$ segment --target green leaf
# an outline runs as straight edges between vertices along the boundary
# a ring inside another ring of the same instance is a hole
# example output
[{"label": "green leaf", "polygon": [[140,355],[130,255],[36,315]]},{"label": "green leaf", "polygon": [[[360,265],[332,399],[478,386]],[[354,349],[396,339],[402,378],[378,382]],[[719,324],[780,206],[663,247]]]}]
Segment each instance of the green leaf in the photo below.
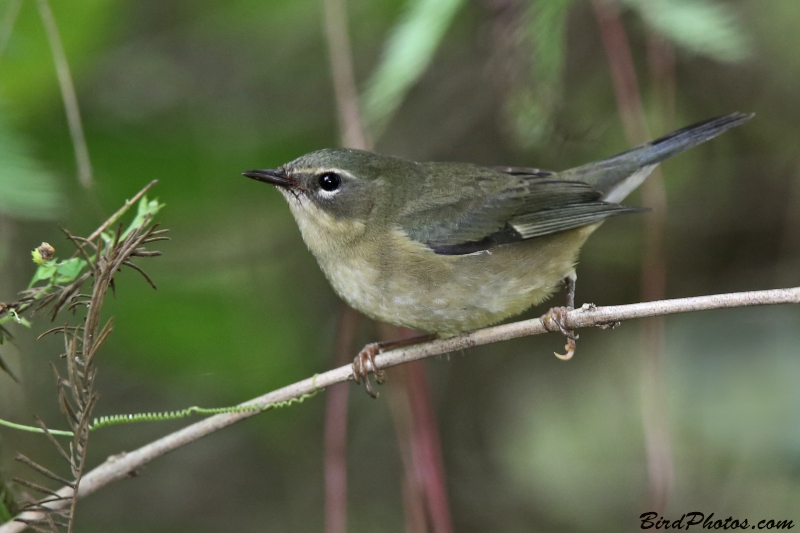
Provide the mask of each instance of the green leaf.
[{"label": "green leaf", "polygon": [[566,27],[569,9],[574,0],[549,0],[534,2],[530,9],[530,35],[533,46],[533,73],[535,82],[552,86],[561,84],[566,57],[567,45]]},{"label": "green leaf", "polygon": [[677,45],[691,52],[724,62],[735,62],[747,58],[751,51],[751,42],[734,11],[726,5],[712,0],[623,0],[628,6],[637,11],[648,24],[659,31]]},{"label": "green leaf", "polygon": [[507,112],[509,119],[514,125],[518,140],[525,146],[531,146],[549,136],[552,115],[558,108],[563,92],[563,75],[566,61],[567,45],[567,24],[569,12],[573,0],[534,1],[527,12],[528,18],[531,22],[528,26],[529,39],[532,45],[532,69],[530,79],[523,77],[514,89],[507,105]]},{"label": "green leaf", "polygon": [[11,513],[8,509],[5,503],[5,491],[0,492],[0,523],[7,523],[11,521],[13,517]]},{"label": "green leaf", "polygon": [[446,31],[464,0],[408,0],[407,10],[405,14],[393,29],[388,39],[383,59],[367,83],[367,89],[363,98],[365,118],[375,133],[379,133],[386,125],[394,113],[399,107],[408,91],[421,76],[431,61]]},{"label": "green leaf", "polygon": [[11,129],[0,112],[0,213],[19,218],[36,219],[52,219],[58,215],[62,204],[61,197],[55,178],[33,157],[31,149],[22,135]]},{"label": "green leaf", "polygon": [[78,257],[61,262],[57,268],[57,272],[59,275],[57,282],[60,283],[70,282],[79,276],[82,271],[87,265],[86,261]]},{"label": "green leaf", "polygon": [[29,288],[33,287],[33,285],[40,281],[45,280],[50,280],[56,273],[58,266],[53,260],[47,263],[38,267],[28,287]]},{"label": "green leaf", "polygon": [[[15,502],[15,491],[13,490],[11,482],[6,480],[6,472],[0,469],[0,524],[9,523],[18,512],[18,507]],[[0,437],[0,457],[2,457],[4,452],[2,439]]]},{"label": "green leaf", "polygon": [[121,237],[124,239],[130,232],[144,224],[145,220],[148,216],[153,217],[166,205],[164,204],[160,204],[157,199],[152,200],[148,200],[146,195],[141,198],[137,208],[137,214],[134,219],[128,227],[123,233]]}]

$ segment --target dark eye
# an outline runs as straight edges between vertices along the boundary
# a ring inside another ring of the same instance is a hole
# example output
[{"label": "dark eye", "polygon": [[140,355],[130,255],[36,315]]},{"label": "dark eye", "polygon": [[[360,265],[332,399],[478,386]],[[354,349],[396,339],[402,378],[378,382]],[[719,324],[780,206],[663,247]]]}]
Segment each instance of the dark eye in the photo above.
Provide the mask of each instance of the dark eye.
[{"label": "dark eye", "polygon": [[341,176],[339,174],[332,172],[327,172],[319,176],[319,184],[322,190],[329,192],[332,192],[336,190],[341,186],[342,180]]}]

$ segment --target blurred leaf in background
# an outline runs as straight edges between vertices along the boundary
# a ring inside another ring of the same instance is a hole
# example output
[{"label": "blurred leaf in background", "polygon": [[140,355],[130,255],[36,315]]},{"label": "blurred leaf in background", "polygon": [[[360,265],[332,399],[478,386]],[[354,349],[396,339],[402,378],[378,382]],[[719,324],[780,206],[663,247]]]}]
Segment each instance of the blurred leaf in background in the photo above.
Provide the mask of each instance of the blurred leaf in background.
[{"label": "blurred leaf in background", "polygon": [[364,99],[365,118],[375,138],[379,137],[415,82],[424,74],[463,0],[408,0],[406,11],[389,35],[382,60],[368,81]]},{"label": "blurred leaf in background", "polygon": [[[28,141],[23,134],[11,128],[3,111],[5,107],[0,102],[0,218],[6,218],[5,222],[0,219],[0,225],[8,226],[11,218],[26,220],[52,220],[64,212],[64,197],[60,192],[56,179],[34,155]],[[9,253],[8,242],[0,238],[0,269],[4,264]],[[0,370],[17,380],[0,351]],[[0,345],[11,336],[4,326],[0,326]],[[12,289],[6,286],[5,290]]]},{"label": "blurred leaf in background", "polygon": [[6,106],[0,106],[0,216],[4,215],[23,219],[55,219],[64,212],[63,197],[59,192],[58,183],[54,177],[35,156],[27,140],[22,134],[12,129],[2,111]]},{"label": "blurred leaf in background", "polygon": [[508,119],[519,143],[526,148],[546,142],[553,129],[553,121],[563,104],[564,90],[563,86],[567,52],[567,22],[573,0],[532,1],[524,14],[526,22],[523,27],[525,44],[530,48],[530,72],[517,80],[509,97],[506,111]]},{"label": "blurred leaf in background", "polygon": [[676,45],[694,54],[705,56],[720,62],[737,62],[750,57],[752,50],[751,40],[733,8],[717,0],[621,0],[628,6],[638,12],[647,23]]}]

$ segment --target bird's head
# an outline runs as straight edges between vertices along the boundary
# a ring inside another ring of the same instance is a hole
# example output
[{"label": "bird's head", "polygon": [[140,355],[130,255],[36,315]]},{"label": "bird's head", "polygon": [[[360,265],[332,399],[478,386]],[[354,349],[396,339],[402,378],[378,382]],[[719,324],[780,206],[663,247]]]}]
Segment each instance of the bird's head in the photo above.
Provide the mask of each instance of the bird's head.
[{"label": "bird's head", "polygon": [[392,190],[403,177],[418,173],[415,162],[354,149],[323,149],[303,156],[276,169],[266,169],[247,171],[243,175],[259,181],[275,185],[287,200],[308,246],[316,253],[330,247],[339,248],[346,246],[364,234],[367,230],[381,227],[385,221],[381,218],[382,214],[387,216],[393,197]]}]

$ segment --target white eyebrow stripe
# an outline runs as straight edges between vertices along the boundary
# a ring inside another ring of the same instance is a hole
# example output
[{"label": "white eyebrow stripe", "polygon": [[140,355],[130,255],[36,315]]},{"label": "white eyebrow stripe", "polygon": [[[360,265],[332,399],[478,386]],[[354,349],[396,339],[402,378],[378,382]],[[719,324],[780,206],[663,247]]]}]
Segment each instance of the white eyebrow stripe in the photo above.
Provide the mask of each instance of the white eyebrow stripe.
[{"label": "white eyebrow stripe", "polygon": [[294,172],[302,173],[313,174],[317,176],[327,173],[331,172],[336,173],[348,178],[353,179],[357,179],[357,177],[345,170],[339,168],[331,167],[326,168],[312,167],[307,167],[305,168],[295,169]]}]

